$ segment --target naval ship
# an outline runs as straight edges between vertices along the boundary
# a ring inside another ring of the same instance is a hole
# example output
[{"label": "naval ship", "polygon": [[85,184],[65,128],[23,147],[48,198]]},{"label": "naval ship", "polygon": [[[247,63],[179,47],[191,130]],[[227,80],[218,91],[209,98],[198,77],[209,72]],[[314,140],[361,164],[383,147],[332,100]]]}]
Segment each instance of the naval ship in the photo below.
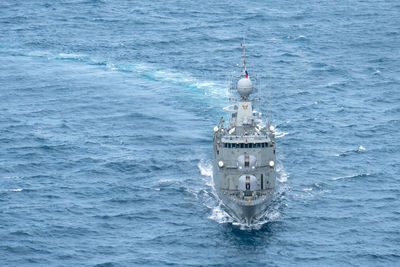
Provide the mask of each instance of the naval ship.
[{"label": "naval ship", "polygon": [[241,44],[243,52],[243,65],[240,76],[234,78],[231,83],[230,89],[238,94],[238,98],[229,98],[236,103],[224,110],[231,113],[229,123],[226,127],[222,116],[218,125],[214,127],[213,150],[213,178],[216,191],[224,206],[240,220],[249,225],[260,217],[267,208],[272,199],[276,181],[275,162],[275,138],[274,127],[270,124],[268,119],[263,124],[262,114],[254,109],[253,104],[260,99],[249,98],[256,90],[246,68],[246,45]]}]

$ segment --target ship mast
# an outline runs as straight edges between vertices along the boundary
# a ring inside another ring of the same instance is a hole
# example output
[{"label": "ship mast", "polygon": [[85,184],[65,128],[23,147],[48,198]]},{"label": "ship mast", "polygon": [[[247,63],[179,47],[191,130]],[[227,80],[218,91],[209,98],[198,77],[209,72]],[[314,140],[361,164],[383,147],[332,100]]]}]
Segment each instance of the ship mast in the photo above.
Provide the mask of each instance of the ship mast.
[{"label": "ship mast", "polygon": [[243,65],[243,69],[242,73],[245,78],[249,78],[246,65],[246,51],[245,40],[243,37],[243,42],[241,44],[242,49]]},{"label": "ship mast", "polygon": [[242,49],[243,65],[243,74],[245,75],[247,70],[246,67],[246,51],[245,40],[243,37],[243,42],[241,44]]}]

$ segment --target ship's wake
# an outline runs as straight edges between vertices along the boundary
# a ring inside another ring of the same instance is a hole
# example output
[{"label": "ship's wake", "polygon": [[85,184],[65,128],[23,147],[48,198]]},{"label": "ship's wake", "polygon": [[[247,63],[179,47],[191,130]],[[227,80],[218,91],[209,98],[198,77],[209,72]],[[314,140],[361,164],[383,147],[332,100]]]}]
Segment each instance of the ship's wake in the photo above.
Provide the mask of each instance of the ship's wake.
[{"label": "ship's wake", "polygon": [[224,87],[223,83],[203,78],[209,77],[208,73],[197,74],[195,78],[191,73],[179,70],[168,68],[153,64],[140,62],[122,63],[124,62],[113,61],[100,57],[92,56],[88,54],[76,53],[60,53],[43,50],[36,50],[28,51],[20,49],[7,48],[1,45],[0,49],[0,53],[8,55],[45,60],[52,62],[76,63],[77,64],[97,67],[100,71],[127,73],[135,74],[144,79],[151,81],[160,82],[164,84],[170,84],[200,92],[208,98],[221,99],[221,97],[227,97],[227,90],[220,90]]},{"label": "ship's wake", "polygon": [[231,224],[238,227],[242,230],[259,230],[266,224],[271,222],[278,221],[281,215],[280,211],[284,205],[285,192],[288,192],[288,186],[285,184],[289,176],[283,168],[281,164],[278,164],[277,169],[277,184],[275,193],[272,202],[266,211],[249,225],[242,221],[229,211],[225,207],[222,201],[218,196],[215,189],[212,174],[212,163],[208,160],[201,160],[198,165],[198,167],[201,173],[206,189],[202,190],[202,200],[204,205],[211,210],[209,218],[220,224]]}]

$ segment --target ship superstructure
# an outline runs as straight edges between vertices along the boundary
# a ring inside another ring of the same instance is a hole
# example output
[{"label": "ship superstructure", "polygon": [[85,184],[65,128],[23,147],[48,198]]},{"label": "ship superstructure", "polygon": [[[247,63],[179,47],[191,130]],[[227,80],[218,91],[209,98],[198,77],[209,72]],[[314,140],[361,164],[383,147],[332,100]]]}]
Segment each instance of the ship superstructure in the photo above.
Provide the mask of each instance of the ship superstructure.
[{"label": "ship superstructure", "polygon": [[275,186],[276,175],[275,174],[275,140],[274,127],[270,125],[268,119],[263,125],[262,120],[262,114],[255,111],[253,105],[255,99],[251,99],[250,96],[255,90],[246,67],[246,47],[242,44],[243,54],[243,67],[240,77],[232,82],[232,89],[236,90],[240,97],[235,104],[225,110],[231,113],[229,125],[225,127],[223,117],[219,122],[218,126],[214,127],[213,152],[213,178],[216,190],[218,195],[226,207],[236,215],[240,220],[244,221],[248,224],[252,223],[267,207],[272,198]]}]

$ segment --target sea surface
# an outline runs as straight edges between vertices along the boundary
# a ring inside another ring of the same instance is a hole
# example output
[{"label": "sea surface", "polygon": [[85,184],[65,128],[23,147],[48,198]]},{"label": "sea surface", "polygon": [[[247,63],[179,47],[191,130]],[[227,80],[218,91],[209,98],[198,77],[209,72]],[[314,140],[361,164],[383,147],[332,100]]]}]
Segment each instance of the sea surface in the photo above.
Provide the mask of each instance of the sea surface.
[{"label": "sea surface", "polygon": [[[36,1],[5,0],[0,2],[0,266],[382,266],[400,266],[400,4],[399,0],[267,1],[84,1],[80,0]],[[264,76],[258,93],[264,98],[258,109],[269,117],[277,132],[277,187],[273,202],[261,219],[249,227],[237,221],[224,210],[214,191],[211,170],[213,129],[229,104],[228,77],[241,61],[240,43],[246,37],[248,73]]]}]

